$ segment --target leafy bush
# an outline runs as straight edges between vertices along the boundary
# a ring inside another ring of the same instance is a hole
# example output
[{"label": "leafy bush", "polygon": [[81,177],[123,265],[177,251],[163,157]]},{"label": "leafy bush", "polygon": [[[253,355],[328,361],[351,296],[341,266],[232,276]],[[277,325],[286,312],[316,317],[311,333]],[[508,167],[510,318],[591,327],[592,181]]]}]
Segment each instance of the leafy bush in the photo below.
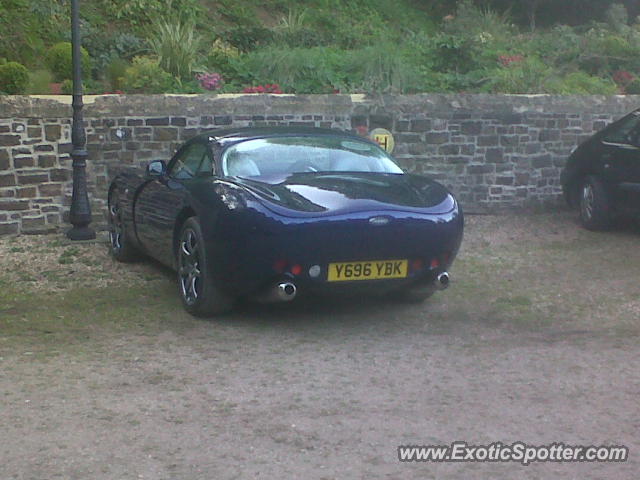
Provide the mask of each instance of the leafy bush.
[{"label": "leafy bush", "polygon": [[308,10],[304,9],[300,11],[290,9],[287,16],[281,18],[279,23],[275,29],[275,40],[290,47],[310,47],[322,45],[324,43],[324,39],[317,29],[310,27],[308,20]]},{"label": "leafy bush", "polygon": [[549,64],[561,69],[566,68],[577,68],[579,59],[584,51],[584,37],[577,32],[574,28],[564,25],[559,25],[547,32],[541,32],[525,37],[526,44],[525,47],[527,54],[538,56]]},{"label": "leafy bush", "polygon": [[630,83],[626,85],[625,90],[626,93],[632,95],[636,95],[640,94],[640,79],[638,78],[633,79]]},{"label": "leafy bush", "polygon": [[640,62],[637,54],[640,44],[636,38],[614,34],[597,29],[592,29],[585,36],[583,41],[582,52],[579,58],[579,64],[580,68],[592,74],[599,75],[605,75],[616,70],[634,70],[640,66]]},{"label": "leafy bush", "polygon": [[330,93],[337,87],[345,83],[345,67],[346,57],[344,51],[323,47],[283,49],[275,46],[265,48],[246,54],[236,62],[237,78],[243,85],[252,84],[274,83],[280,85],[283,91],[298,93]]},{"label": "leafy bush", "polygon": [[234,62],[240,55],[240,51],[236,48],[219,38],[213,42],[213,43],[211,48],[207,54],[206,61],[206,67],[211,70],[218,72],[227,80],[234,80],[237,74]]},{"label": "leafy bush", "polygon": [[175,20],[171,22],[163,20],[155,23],[153,29],[153,36],[148,40],[152,50],[157,56],[159,60],[159,64],[163,69],[179,79],[190,79],[193,71],[197,69],[196,64],[198,57],[201,44],[201,37],[195,32],[194,25],[179,20]]},{"label": "leafy bush", "polygon": [[124,79],[124,89],[130,93],[164,93],[169,91],[173,88],[175,83],[173,76],[161,68],[157,59],[143,56],[134,58],[131,66],[126,69]]},{"label": "leafy bush", "polygon": [[106,77],[109,84],[110,90],[115,91],[121,90],[125,87],[123,86],[124,80],[129,63],[121,58],[115,58],[106,66]]},{"label": "leafy bush", "polygon": [[174,82],[170,89],[166,91],[166,93],[181,94],[200,94],[205,92],[205,89],[201,85],[199,81],[195,78],[187,80],[174,79]]},{"label": "leafy bush", "polygon": [[626,7],[622,4],[618,3],[614,3],[609,7],[605,13],[605,18],[607,23],[609,27],[612,31],[620,33],[624,33],[628,28],[628,13]]},{"label": "leafy bush", "polygon": [[23,94],[26,90],[29,80],[29,74],[27,68],[17,62],[12,61],[0,64],[0,92],[12,95],[19,94]]},{"label": "leafy bush", "polygon": [[[72,45],[68,42],[60,42],[51,47],[48,52],[47,60],[49,67],[57,81],[62,81],[66,79],[71,79],[73,75],[72,66]],[[90,73],[90,58],[87,50],[81,47],[81,59],[82,69],[84,73]]]},{"label": "leafy bush", "polygon": [[143,39],[132,33],[126,32],[107,30],[88,22],[83,23],[83,45],[87,50],[92,60],[92,73],[94,78],[102,78],[111,63],[116,59],[121,58],[129,61],[135,56],[143,54],[147,48]]},{"label": "leafy bush", "polygon": [[590,75],[584,72],[573,72],[558,80],[550,80],[545,87],[545,93],[564,94],[576,94],[585,95],[592,94],[611,95],[617,93],[617,87],[614,82]]},{"label": "leafy bush", "polygon": [[510,21],[508,13],[500,13],[489,8],[483,8],[474,4],[472,0],[462,0],[457,4],[456,14],[443,25],[443,31],[448,34],[456,36],[467,37],[476,37],[483,34],[488,35],[494,38],[511,38],[515,32],[515,27]]},{"label": "leafy bush", "polygon": [[488,72],[488,80],[484,88],[489,92],[494,93],[521,94],[536,93],[540,93],[544,91],[545,82],[552,72],[551,68],[544,63],[537,57],[528,57],[519,62],[513,63],[508,66],[498,68]]},{"label": "leafy bush", "polygon": [[66,95],[70,95],[73,94],[73,81],[69,79],[67,79],[62,82],[61,89],[62,94]]},{"label": "leafy bush", "polygon": [[248,52],[256,48],[266,45],[272,41],[274,37],[273,31],[260,25],[237,25],[219,32],[220,37],[225,38],[229,44],[243,52]]},{"label": "leafy bush", "polygon": [[376,44],[349,52],[343,67],[346,74],[342,89],[346,89],[366,93],[404,93],[416,91],[420,83],[420,69],[415,57],[410,51],[404,51],[396,44],[383,40]]},{"label": "leafy bush", "polygon": [[192,23],[203,14],[202,3],[196,0],[104,0],[105,6],[103,7],[109,15],[119,20],[125,20],[136,27],[140,27],[150,24],[159,19],[168,18],[179,18],[185,21]]},{"label": "leafy bush", "polygon": [[465,73],[478,68],[477,60],[480,52],[477,51],[475,40],[472,38],[467,38],[450,34],[443,33],[433,37],[431,41],[431,48],[427,55],[430,57],[430,62],[435,70],[440,71],[449,71],[459,73]]},{"label": "leafy bush", "polygon": [[29,79],[28,86],[26,90],[26,94],[50,94],[50,84],[53,83],[53,77],[52,73],[48,70],[44,69],[40,69],[35,71],[29,72]]},{"label": "leafy bush", "polygon": [[39,64],[44,57],[46,52],[46,44],[62,40],[64,32],[69,31],[68,18],[68,5],[63,2],[47,0],[0,0],[0,29],[2,40],[0,44],[0,57],[4,56],[10,58],[26,65]]}]

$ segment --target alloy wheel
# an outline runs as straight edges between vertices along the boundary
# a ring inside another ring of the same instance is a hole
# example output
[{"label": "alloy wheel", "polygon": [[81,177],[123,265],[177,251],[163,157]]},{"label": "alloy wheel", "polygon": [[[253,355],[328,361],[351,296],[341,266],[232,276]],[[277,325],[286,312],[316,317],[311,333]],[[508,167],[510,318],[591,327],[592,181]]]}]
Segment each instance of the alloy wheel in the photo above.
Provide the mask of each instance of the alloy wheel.
[{"label": "alloy wheel", "polygon": [[201,293],[202,275],[200,268],[200,260],[198,250],[198,238],[194,230],[190,229],[186,229],[182,235],[179,248],[179,268],[178,272],[181,291],[184,301],[189,305],[193,305],[198,299]]},{"label": "alloy wheel", "polygon": [[111,248],[115,252],[120,251],[122,247],[123,225],[119,210],[119,207],[117,203],[115,203],[109,208],[110,228],[109,235]]},{"label": "alloy wheel", "polygon": [[580,206],[582,215],[585,220],[590,220],[593,216],[595,197],[593,188],[591,184],[588,183],[583,186]]}]

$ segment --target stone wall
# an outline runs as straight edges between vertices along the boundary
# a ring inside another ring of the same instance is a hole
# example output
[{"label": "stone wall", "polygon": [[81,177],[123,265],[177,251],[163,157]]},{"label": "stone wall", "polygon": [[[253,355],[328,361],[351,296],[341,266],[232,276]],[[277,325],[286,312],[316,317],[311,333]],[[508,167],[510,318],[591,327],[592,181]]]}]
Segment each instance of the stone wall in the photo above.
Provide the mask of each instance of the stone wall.
[{"label": "stone wall", "polygon": [[[435,177],[454,191],[467,211],[491,211],[544,205],[554,206],[560,203],[559,173],[571,148],[611,121],[636,107],[637,97],[594,97],[463,95],[426,95],[365,97],[360,95],[223,95],[111,96],[85,97],[89,186],[95,226],[103,227],[106,190],[110,179],[124,164],[141,166],[153,159],[168,159],[178,145],[195,134],[208,129],[256,125],[308,125],[366,132],[379,126],[392,130],[396,141],[394,155],[406,170]],[[71,191],[70,97],[0,96],[0,234],[44,232],[54,230],[66,222]]]}]

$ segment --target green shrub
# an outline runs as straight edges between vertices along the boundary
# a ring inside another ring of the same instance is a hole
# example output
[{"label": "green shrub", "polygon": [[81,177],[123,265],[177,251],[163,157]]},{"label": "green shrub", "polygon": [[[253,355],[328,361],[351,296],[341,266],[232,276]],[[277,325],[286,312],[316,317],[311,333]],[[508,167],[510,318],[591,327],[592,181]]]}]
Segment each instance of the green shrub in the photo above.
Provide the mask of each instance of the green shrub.
[{"label": "green shrub", "polygon": [[197,0],[110,0],[107,2],[108,9],[107,14],[117,19],[126,21],[136,27],[141,27],[163,18],[179,18],[191,22],[195,21],[203,12],[202,4]]},{"label": "green shrub", "polygon": [[235,62],[237,80],[241,85],[278,84],[284,92],[303,93],[330,93],[335,90],[371,93],[402,92],[416,91],[420,83],[419,59],[409,50],[404,50],[389,41],[381,41],[373,45],[355,50],[345,50],[329,47],[295,48],[284,49],[278,46],[267,47],[244,55]]},{"label": "green shrub", "polygon": [[236,48],[219,38],[218,37],[213,43],[206,57],[206,66],[208,71],[214,71],[220,73],[226,81],[232,81],[236,78],[237,74],[235,66],[235,62],[240,55],[240,51]]},{"label": "green shrub", "polygon": [[23,94],[26,90],[29,80],[29,73],[26,67],[17,62],[12,61],[0,64],[0,92],[13,95],[18,94]]},{"label": "green shrub", "polygon": [[617,93],[617,86],[613,81],[603,79],[580,71],[571,73],[558,80],[550,80],[545,87],[545,93],[564,94],[570,94],[587,95],[591,94],[612,95]]},{"label": "green shrub", "polygon": [[50,84],[53,83],[53,77],[52,73],[48,70],[44,69],[40,69],[35,71],[29,72],[29,79],[28,86],[26,92],[28,94],[50,94]]},{"label": "green shrub", "polygon": [[605,18],[608,26],[612,31],[620,33],[624,33],[628,28],[628,23],[629,19],[628,14],[626,7],[622,4],[618,3],[614,3],[609,7],[605,13]]},{"label": "green shrub", "polygon": [[274,37],[273,31],[260,25],[237,25],[219,32],[220,37],[225,39],[231,45],[243,52],[248,52],[262,46],[266,45],[272,41]]},{"label": "green shrub", "polygon": [[499,13],[489,8],[483,8],[474,4],[472,0],[463,0],[458,3],[455,16],[443,25],[443,31],[448,34],[469,38],[484,34],[496,38],[512,38],[515,32],[514,26],[511,22],[508,13]]},{"label": "green shrub", "polygon": [[630,95],[639,95],[640,93],[640,78],[636,78],[630,82],[625,88],[625,92]]},{"label": "green shrub", "polygon": [[405,51],[398,45],[386,40],[382,40],[377,43],[360,49],[349,51],[344,67],[348,90],[367,93],[406,93],[416,91],[420,84],[420,66],[411,51]]},{"label": "green shrub", "polygon": [[287,16],[281,18],[279,23],[275,29],[275,41],[291,47],[310,47],[322,45],[324,42],[324,38],[317,29],[310,27],[308,19],[308,10],[304,9],[300,11],[290,9]]},{"label": "green shrub", "polygon": [[536,55],[545,60],[548,64],[557,66],[562,68],[564,67],[573,68],[577,67],[578,60],[585,50],[584,37],[577,32],[574,28],[564,25],[559,25],[547,32],[539,32],[534,35],[530,35],[526,37],[526,43],[524,47],[529,55]]},{"label": "green shrub", "polygon": [[126,69],[124,79],[124,89],[129,93],[164,93],[170,91],[173,87],[175,82],[173,77],[159,66],[157,59],[149,57],[135,57],[130,67]]},{"label": "green shrub", "polygon": [[583,42],[582,51],[580,55],[579,62],[580,69],[587,71],[589,73],[603,76],[617,70],[633,70],[640,65],[638,57],[638,50],[640,47],[636,41],[632,42],[632,38],[609,33],[594,29],[587,34]]},{"label": "green shrub", "polygon": [[106,77],[110,87],[111,91],[123,90],[124,86],[123,84],[126,73],[126,71],[129,66],[128,62],[120,58],[113,58],[106,68]]},{"label": "green shrub", "polygon": [[283,91],[298,93],[327,93],[331,92],[345,83],[345,65],[346,61],[345,52],[327,47],[299,48],[284,49],[276,46],[269,46],[244,55],[234,63],[237,74],[237,80],[244,85],[270,84],[275,83],[280,85]]},{"label": "green shrub", "polygon": [[528,57],[519,62],[497,68],[488,73],[488,80],[484,88],[491,93],[521,94],[540,93],[544,91],[545,82],[553,71],[537,57]]},{"label": "green shrub", "polygon": [[201,44],[201,37],[195,31],[194,25],[179,20],[169,21],[162,20],[155,23],[153,29],[153,36],[148,40],[152,50],[159,59],[159,64],[163,69],[179,79],[191,79],[193,71],[197,69],[196,62]]},{"label": "green shrub", "polygon": [[443,72],[447,71],[459,73],[465,73],[478,68],[477,60],[478,60],[480,53],[476,47],[475,39],[450,34],[442,33],[435,36],[431,39],[430,48],[427,54],[432,65],[435,70]]},{"label": "green shrub", "polygon": [[62,94],[66,95],[70,95],[73,94],[73,81],[69,79],[67,79],[62,82],[61,89]]},{"label": "green shrub", "polygon": [[135,34],[128,32],[114,31],[110,29],[106,29],[88,22],[83,22],[83,46],[87,49],[92,61],[92,76],[95,78],[102,78],[109,65],[114,59],[121,58],[129,61],[135,56],[143,54],[147,48],[144,41]]},{"label": "green shrub", "polygon": [[[56,44],[49,49],[47,59],[48,65],[54,76],[57,81],[63,81],[66,79],[71,79],[73,75],[72,64],[72,45],[68,42],[61,42]],[[81,46],[81,60],[83,73],[88,74],[90,73],[90,58],[88,52]]]}]

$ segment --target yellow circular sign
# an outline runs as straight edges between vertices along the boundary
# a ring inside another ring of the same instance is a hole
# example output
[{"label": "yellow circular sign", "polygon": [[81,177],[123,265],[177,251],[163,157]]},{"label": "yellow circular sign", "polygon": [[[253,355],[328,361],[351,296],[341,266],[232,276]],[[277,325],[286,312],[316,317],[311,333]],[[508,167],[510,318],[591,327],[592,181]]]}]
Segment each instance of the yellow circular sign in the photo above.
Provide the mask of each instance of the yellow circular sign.
[{"label": "yellow circular sign", "polygon": [[392,133],[386,129],[382,128],[376,128],[370,132],[370,139],[378,143],[386,152],[390,153],[394,150],[395,142]]}]

